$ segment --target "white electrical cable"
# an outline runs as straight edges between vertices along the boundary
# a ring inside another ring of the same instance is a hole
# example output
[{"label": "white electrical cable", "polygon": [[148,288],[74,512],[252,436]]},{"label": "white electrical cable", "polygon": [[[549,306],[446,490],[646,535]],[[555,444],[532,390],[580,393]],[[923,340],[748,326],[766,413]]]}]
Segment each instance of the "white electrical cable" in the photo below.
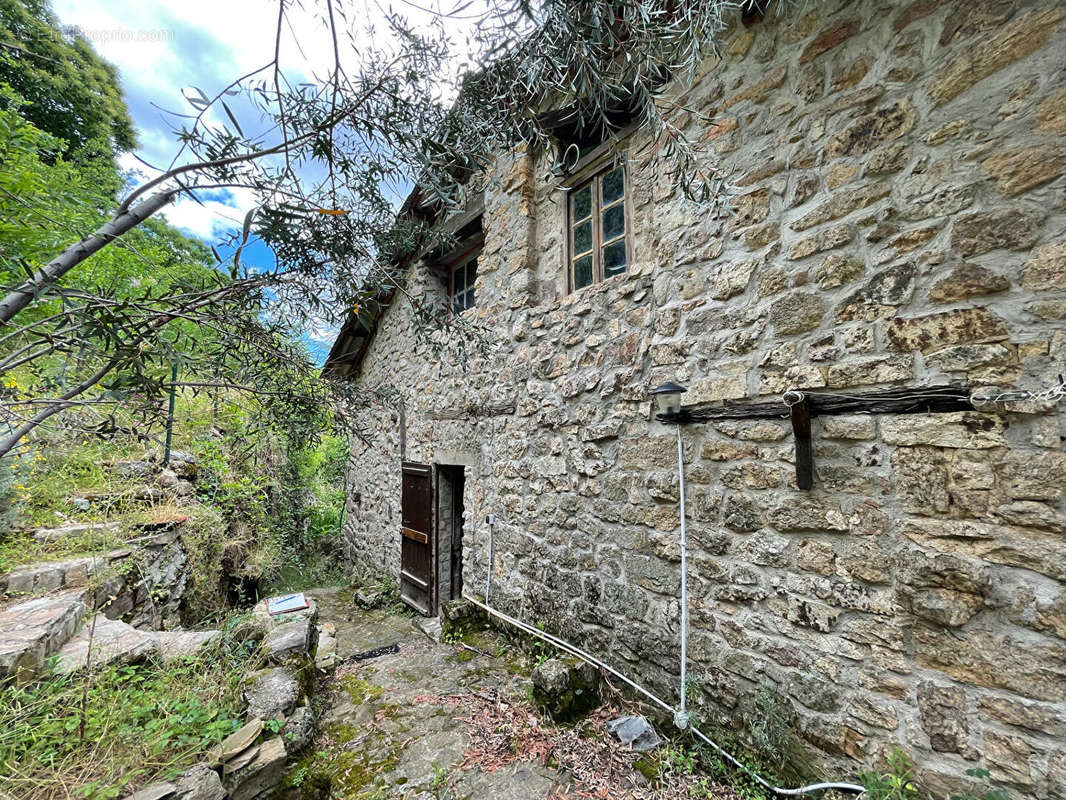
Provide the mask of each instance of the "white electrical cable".
[{"label": "white electrical cable", "polygon": [[[490,614],[528,633],[544,640],[562,650],[582,659],[595,666],[612,674],[643,695],[664,710],[676,716],[677,711],[667,703],[609,665],[575,646],[492,607],[464,593],[463,598]],[[779,795],[796,796],[831,789],[856,793],[863,793],[866,789],[860,785],[841,782],[824,782],[811,784],[796,788],[786,788],[774,786],[698,730],[690,725],[687,729],[736,767],[767,789]]]},{"label": "white electrical cable", "polygon": [[686,508],[683,445],[681,434],[681,426],[677,424],[677,440],[680,504],[680,523],[681,593],[680,624],[680,708],[674,719],[675,726],[682,730],[688,727],[689,717],[686,708],[688,609],[687,586]]},{"label": "white electrical cable", "polygon": [[487,603],[490,597],[492,578],[494,550],[494,521],[488,521],[488,564],[486,580],[485,598]]}]

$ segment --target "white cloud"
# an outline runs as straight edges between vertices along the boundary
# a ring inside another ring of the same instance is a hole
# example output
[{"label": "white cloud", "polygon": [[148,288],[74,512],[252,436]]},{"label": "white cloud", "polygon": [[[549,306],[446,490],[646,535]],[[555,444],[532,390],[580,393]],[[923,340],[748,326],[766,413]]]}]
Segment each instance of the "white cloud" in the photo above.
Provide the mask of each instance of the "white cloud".
[{"label": "white cloud", "polygon": [[[113,0],[53,0],[61,24],[77,26],[105,59],[117,66],[139,138],[138,155],[150,164],[166,168],[180,148],[173,130],[181,121],[164,113],[163,109],[188,113],[192,110],[182,92],[196,85],[211,97],[238,76],[267,64],[273,57],[278,5],[271,0],[151,0],[139,3],[117,3]],[[289,4],[281,48],[283,67],[294,82],[312,74],[324,79],[333,67],[333,45],[323,18],[325,3],[309,0],[303,4]],[[248,190],[236,190],[225,197],[205,200],[202,205],[184,196],[166,211],[170,223],[210,242],[238,227],[254,201]],[[377,0],[343,0],[336,5],[338,25],[351,31],[341,46],[342,60],[350,63],[360,57],[359,48],[381,47],[384,39],[384,6]],[[445,19],[444,26],[460,52],[477,14],[488,7],[487,0],[480,0],[455,19]],[[425,28],[440,18],[436,14],[402,0],[391,7],[404,14],[413,25]],[[454,68],[440,76],[442,96],[451,96],[457,69],[468,59],[464,56],[454,59]],[[128,154],[120,162],[146,180],[155,174]],[[461,5],[461,1],[419,0],[439,12]],[[208,122],[220,121],[220,110]]]}]

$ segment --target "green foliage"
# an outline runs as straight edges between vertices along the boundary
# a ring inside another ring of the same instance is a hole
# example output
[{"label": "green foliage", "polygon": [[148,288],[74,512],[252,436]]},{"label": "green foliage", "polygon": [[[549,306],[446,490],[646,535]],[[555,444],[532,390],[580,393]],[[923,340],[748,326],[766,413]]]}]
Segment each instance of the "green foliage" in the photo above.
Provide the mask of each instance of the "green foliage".
[{"label": "green foliage", "polygon": [[916,781],[913,772],[913,764],[907,753],[895,747],[886,759],[888,770],[882,773],[874,771],[860,771],[859,778],[866,790],[865,796],[873,800],[920,800],[927,796]]},{"label": "green foliage", "polygon": [[[860,771],[859,776],[860,781],[865,788],[864,796],[870,800],[933,800],[934,795],[919,782],[914,774],[914,765],[909,755],[899,748],[894,748],[886,759],[886,771]],[[982,768],[970,768],[964,773],[975,782],[971,788],[951,795],[951,800],[1010,800],[1009,794],[1002,789],[989,785],[990,772]]]},{"label": "green foliage", "polygon": [[30,103],[29,118],[38,128],[63,141],[63,151],[66,155],[91,147],[103,154],[133,149],[136,143],[133,125],[125,105],[116,69],[99,57],[85,38],[75,33],[62,31],[47,0],[0,0],[0,82],[9,84]]},{"label": "green foliage", "polygon": [[255,642],[243,641],[234,633],[238,619],[234,618],[208,650],[198,657],[162,665],[112,665],[89,677],[83,675],[54,677],[30,686],[0,688],[0,781],[18,797],[35,800],[53,797],[60,784],[71,795],[97,800],[116,797],[125,790],[167,777],[198,758],[239,726],[243,707],[241,689],[246,671],[255,667]]},{"label": "green foliage", "polygon": [[433,777],[430,788],[435,791],[444,787],[448,779],[448,771],[442,765],[435,761],[432,763],[433,773]]},{"label": "green foliage", "polygon": [[950,800],[1010,800],[1008,793],[1001,789],[989,785],[990,771],[980,768],[973,768],[965,770],[967,776],[984,785],[978,790],[953,794]]}]

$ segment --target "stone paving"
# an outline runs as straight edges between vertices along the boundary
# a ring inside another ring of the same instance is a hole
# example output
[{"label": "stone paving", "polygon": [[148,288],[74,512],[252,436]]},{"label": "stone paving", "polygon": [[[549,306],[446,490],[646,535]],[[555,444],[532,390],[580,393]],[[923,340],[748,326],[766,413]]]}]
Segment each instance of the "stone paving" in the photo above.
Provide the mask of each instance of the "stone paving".
[{"label": "stone paving", "polygon": [[[618,714],[614,708],[574,728],[556,727],[540,718],[529,703],[531,665],[497,633],[489,631],[463,637],[482,653],[458,645],[434,642],[416,627],[412,618],[386,610],[363,611],[354,606],[350,590],[310,591],[318,604],[321,624],[335,625],[339,666],[323,680],[318,694],[323,709],[315,742],[306,755],[291,766],[281,795],[292,800],[401,798],[405,800],[459,800],[463,798],[505,800],[576,797],[659,797],[650,781],[633,767],[639,756],[603,734],[603,717]],[[574,763],[565,751],[579,741],[594,743],[613,765],[611,794],[583,793],[589,787],[562,765]],[[503,720],[521,718],[525,731],[534,731],[535,747],[528,747]],[[501,740],[514,742],[497,756],[489,739]],[[351,656],[385,648],[386,653],[355,662]]]},{"label": "stone paving", "polygon": [[[542,798],[569,783],[568,776],[546,765],[518,762],[514,767],[488,772],[460,770],[469,743],[467,724],[454,718],[453,710],[436,699],[454,693],[495,692],[506,698],[522,700],[528,681],[508,659],[480,655],[453,645],[435,643],[415,626],[411,618],[385,610],[362,611],[354,605],[349,591],[321,590],[312,593],[319,606],[320,620],[336,625],[337,654],[342,663],[326,682],[325,708],[311,753],[291,769],[287,783],[300,782],[290,797],[376,798],[497,798],[507,800]],[[356,663],[342,661],[353,655],[396,644],[398,651]],[[315,785],[321,796],[307,784]]]}]

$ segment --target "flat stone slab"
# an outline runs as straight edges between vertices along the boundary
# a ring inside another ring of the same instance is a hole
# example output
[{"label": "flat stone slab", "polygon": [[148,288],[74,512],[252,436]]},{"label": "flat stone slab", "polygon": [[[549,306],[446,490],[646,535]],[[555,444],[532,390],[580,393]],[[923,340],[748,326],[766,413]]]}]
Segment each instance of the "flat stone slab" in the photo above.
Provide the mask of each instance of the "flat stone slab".
[{"label": "flat stone slab", "polygon": [[80,590],[29,600],[10,607],[0,612],[0,679],[15,677],[19,682],[31,680],[43,671],[46,659],[58,651],[76,631],[86,610]]},{"label": "flat stone slab", "polygon": [[205,644],[217,636],[220,632],[216,630],[208,630],[204,631],[155,631],[155,637],[159,645],[162,662],[167,663],[192,656]]},{"label": "flat stone slab", "polygon": [[60,673],[68,674],[87,667],[96,667],[118,663],[126,664],[137,663],[159,655],[160,647],[154,632],[139,630],[117,620],[111,620],[102,614],[97,614],[94,627],[87,623],[69,642],[60,649],[57,668]]},{"label": "flat stone slab", "polygon": [[[91,578],[112,573],[115,563],[128,558],[136,551],[147,551],[150,556],[180,538],[180,523],[172,524],[165,520],[163,530],[155,531],[127,540],[123,546],[100,554],[20,565],[10,572],[0,576],[0,592],[8,595],[37,594],[72,588],[88,587]],[[89,530],[91,524],[86,523],[64,528],[39,530],[35,536],[59,537]],[[114,523],[97,527],[101,530],[110,530],[118,525]]]},{"label": "flat stone slab", "polygon": [[187,769],[172,781],[153,784],[140,790],[129,796],[126,800],[226,800],[226,794],[218,774],[208,764],[200,763]]}]

